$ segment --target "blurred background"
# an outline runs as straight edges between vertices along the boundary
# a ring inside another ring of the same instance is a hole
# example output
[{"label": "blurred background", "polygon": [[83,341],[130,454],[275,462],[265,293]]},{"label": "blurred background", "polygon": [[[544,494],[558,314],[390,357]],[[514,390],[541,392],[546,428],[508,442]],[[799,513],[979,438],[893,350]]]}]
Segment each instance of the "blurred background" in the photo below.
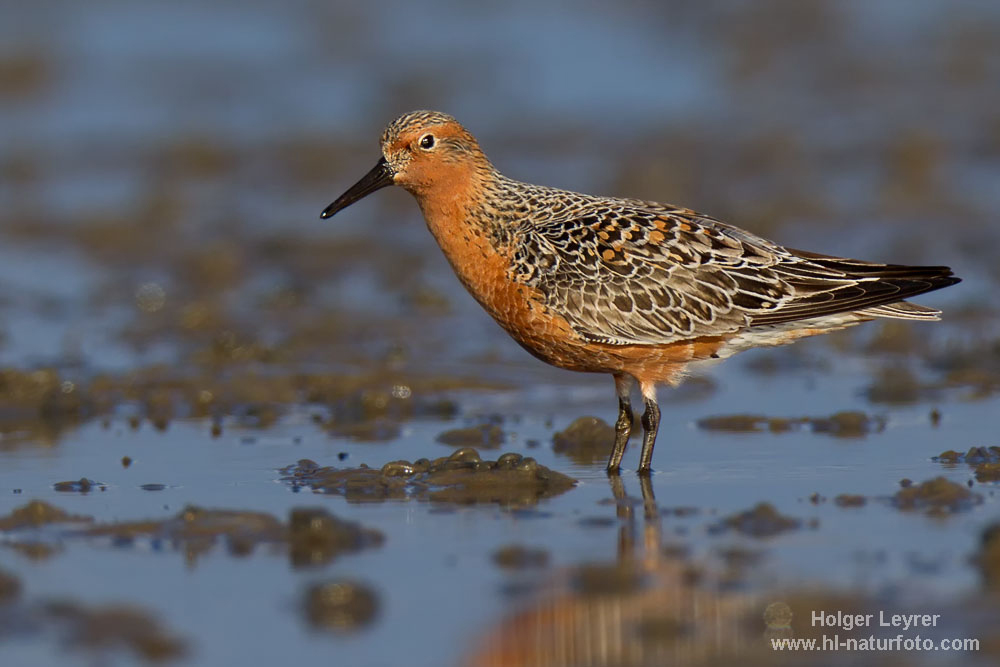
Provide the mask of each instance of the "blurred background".
[{"label": "blurred background", "polygon": [[[697,663],[754,653],[763,663],[774,655],[763,649],[761,613],[787,587],[789,598],[876,609],[885,598],[857,597],[858,589],[893,596],[915,575],[950,609],[966,606],[971,592],[995,587],[1000,560],[978,537],[997,515],[989,471],[972,464],[997,465],[1000,453],[930,461],[945,451],[999,445],[993,432],[1000,386],[1000,5],[988,0],[633,2],[214,2],[5,3],[0,21],[0,573],[20,592],[6,597],[0,584],[3,664],[48,664],[53,658],[128,663],[173,658],[187,665],[321,656],[334,649],[353,664],[644,664],[666,657]],[[598,194],[661,200],[698,210],[794,247],[868,260],[951,265],[966,280],[920,300],[947,312],[941,325],[880,323],[777,351],[756,352],[668,394],[653,488],[609,489],[597,451],[566,454],[554,439],[579,417],[615,418],[609,378],[579,377],[537,363],[489,320],[454,278],[405,191],[383,190],[329,222],[318,213],[378,160],[378,137],[387,122],[414,108],[441,109],[467,125],[499,170],[516,179]],[[163,555],[182,538],[155,532],[145,549],[126,549],[13,520],[32,498],[100,522],[174,517],[186,504],[275,514],[310,504],[387,534],[376,555],[300,571],[279,557],[234,566],[234,556],[220,548],[193,570],[189,559]],[[485,507],[414,502],[360,503],[291,494],[276,469],[304,458],[344,467],[447,455],[439,431],[474,429],[456,441],[517,451],[581,481],[572,492],[528,509],[485,499]],[[901,476],[919,482],[937,477],[978,490],[942,510],[951,518],[898,520],[908,500],[893,500]],[[802,519],[802,530],[763,544],[761,534],[711,530],[761,500]],[[308,589],[332,578],[362,606],[311,617]],[[954,615],[950,632],[974,634],[996,601],[974,594],[979,616]],[[583,625],[577,605],[615,605],[620,624]],[[649,612],[682,598],[714,619]],[[552,645],[505,653],[523,636],[559,637],[561,654]],[[684,559],[706,559],[719,565],[711,584]],[[832,498],[848,492],[867,501],[848,511]],[[712,644],[705,637],[726,627],[736,644]],[[620,571],[622,561],[644,563],[646,579]],[[663,504],[688,511],[660,525]],[[496,554],[516,543],[513,570]],[[598,648],[576,644],[594,636],[607,640]]]}]

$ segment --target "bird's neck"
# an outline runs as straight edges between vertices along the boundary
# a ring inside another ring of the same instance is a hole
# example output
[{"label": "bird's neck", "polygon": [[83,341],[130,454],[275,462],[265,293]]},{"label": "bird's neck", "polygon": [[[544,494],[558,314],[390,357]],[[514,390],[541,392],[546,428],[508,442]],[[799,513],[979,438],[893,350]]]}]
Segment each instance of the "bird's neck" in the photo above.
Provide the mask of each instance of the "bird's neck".
[{"label": "bird's neck", "polygon": [[482,168],[458,170],[437,181],[433,187],[413,191],[431,232],[450,259],[453,253],[461,253],[461,245],[479,245],[482,241],[493,246],[503,245],[506,230],[511,222],[503,205],[504,197],[502,190],[503,178],[488,164]]},{"label": "bird's neck", "polygon": [[414,192],[429,229],[462,283],[491,313],[490,286],[508,270],[507,244],[510,221],[497,203],[495,172],[480,172],[460,174],[423,192]]}]

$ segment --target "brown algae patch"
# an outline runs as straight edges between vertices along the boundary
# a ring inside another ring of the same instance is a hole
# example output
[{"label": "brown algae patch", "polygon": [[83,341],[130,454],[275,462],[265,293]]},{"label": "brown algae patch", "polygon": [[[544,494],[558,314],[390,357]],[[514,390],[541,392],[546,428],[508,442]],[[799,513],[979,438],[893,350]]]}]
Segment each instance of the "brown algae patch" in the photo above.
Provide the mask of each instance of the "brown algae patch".
[{"label": "brown algae patch", "polygon": [[983,483],[1000,481],[1000,463],[993,462],[989,463],[983,463],[976,465],[974,471],[977,482]]},{"label": "brown algae patch", "polygon": [[[73,516],[43,502],[33,501],[0,519],[0,531],[36,528],[46,524],[84,522],[90,525],[80,528],[67,528],[62,534],[66,537],[86,537],[109,538],[119,547],[129,545],[138,540],[157,541],[183,550],[191,561],[213,549],[218,542],[223,541],[229,553],[235,556],[250,555],[260,544],[288,552],[293,565],[299,567],[328,563],[343,554],[378,547],[385,541],[382,533],[353,522],[340,519],[321,508],[297,508],[292,510],[287,524],[266,513],[229,510],[213,510],[189,506],[170,519],[123,522],[94,525],[92,518]],[[29,541],[14,544],[36,544]]]},{"label": "brown algae patch", "polygon": [[803,427],[808,427],[813,433],[822,433],[842,438],[860,438],[872,433],[881,432],[885,426],[884,417],[871,415],[857,411],[844,411],[825,417],[774,418],[758,415],[725,415],[708,417],[698,420],[697,426],[703,430],[729,432],[765,432],[780,433],[798,430]]},{"label": "brown algae patch", "polygon": [[292,564],[297,567],[328,563],[342,554],[380,546],[385,538],[376,530],[365,528],[354,522],[344,521],[321,509],[292,509],[288,525],[267,513],[229,510],[213,510],[189,506],[173,518],[162,521],[142,521],[99,525],[85,531],[85,535],[111,537],[119,545],[138,538],[162,540],[184,549],[190,558],[208,552],[220,540],[224,541],[230,553],[237,556],[249,555],[260,544],[287,548]]},{"label": "brown algae patch", "polygon": [[917,484],[904,485],[891,499],[892,504],[902,511],[923,511],[930,516],[947,516],[958,512],[967,510],[976,505],[982,503],[982,497],[978,494],[971,492],[966,486],[953,482],[942,476]]},{"label": "brown algae patch", "polygon": [[732,530],[751,537],[767,538],[772,537],[784,532],[796,530],[802,527],[803,523],[800,519],[781,515],[774,506],[763,501],[749,510],[726,517],[722,522],[712,527],[710,532],[721,532]]},{"label": "brown algae patch", "polygon": [[994,446],[986,447],[978,446],[974,446],[964,453],[958,452],[954,450],[947,450],[932,458],[933,461],[948,464],[967,463],[970,465],[974,465],[982,463],[996,463],[1000,462],[1000,447]]},{"label": "brown algae patch", "polygon": [[459,447],[477,447],[492,449],[500,447],[506,441],[506,436],[503,430],[496,424],[483,423],[472,427],[452,429],[441,433],[436,437],[437,441],[443,444]]},{"label": "brown algae patch", "polygon": [[40,634],[50,634],[58,636],[66,647],[90,653],[96,664],[106,664],[111,653],[125,650],[146,661],[157,662],[179,658],[187,653],[186,643],[162,627],[153,614],[136,606],[120,604],[96,606],[60,599],[39,600],[25,599],[22,582],[15,576],[0,570],[0,636],[6,639],[19,636],[36,637]]},{"label": "brown algae patch", "polygon": [[462,448],[445,457],[429,460],[425,458],[414,461],[392,461],[377,470],[364,465],[357,468],[322,467],[307,459],[281,470],[282,480],[297,488],[305,486],[321,493],[341,495],[353,502],[379,502],[392,499],[413,499],[460,504],[489,503],[515,507],[533,506],[541,499],[558,495],[572,488],[576,480],[538,464],[533,458],[513,453],[502,454],[496,461],[483,461],[475,449]]},{"label": "brown algae patch", "polygon": [[96,607],[89,607],[79,603],[62,601],[54,601],[43,605],[43,614],[54,623],[62,626],[67,635],[67,643],[72,646],[96,652],[120,649],[126,649],[151,663],[180,658],[187,652],[185,643],[165,630],[149,611],[130,605],[112,605]]},{"label": "brown algae patch", "polygon": [[340,519],[321,508],[292,509],[289,522],[289,540],[292,563],[297,566],[320,565],[326,564],[341,554],[356,552],[363,549],[381,546],[384,541],[384,535],[376,530],[366,528],[355,522]]},{"label": "brown algae patch", "polygon": [[493,553],[492,560],[499,568],[507,570],[518,570],[548,567],[550,560],[549,552],[544,549],[534,548],[514,544],[499,548]]},{"label": "brown algae patch", "polygon": [[874,381],[867,389],[865,393],[869,401],[876,404],[907,405],[935,397],[937,393],[933,387],[924,383],[908,369],[904,367],[890,367],[882,370],[876,377]]},{"label": "brown algae patch", "polygon": [[834,503],[839,507],[847,508],[858,507],[864,507],[867,503],[867,499],[865,495],[849,494],[839,494],[834,499]]},{"label": "brown algae patch", "polygon": [[377,619],[379,608],[379,599],[374,590],[362,583],[349,580],[338,579],[313,585],[305,593],[303,604],[305,615],[310,625],[315,629],[341,634],[355,632],[371,625]]},{"label": "brown algae patch", "polygon": [[981,535],[979,551],[973,556],[972,560],[980,572],[985,588],[995,592],[1000,592],[1000,522],[995,522],[986,527]]},{"label": "brown algae patch", "polygon": [[22,589],[22,585],[20,581],[17,577],[0,569],[0,605],[6,604],[15,600],[19,597]]},{"label": "brown algae patch", "polygon": [[0,531],[4,532],[27,528],[36,528],[46,524],[63,523],[86,523],[93,522],[93,518],[88,516],[72,515],[58,508],[43,501],[35,500],[12,510],[10,514],[0,518]]},{"label": "brown algae patch", "polygon": [[58,492],[78,493],[85,494],[95,490],[103,491],[107,489],[106,484],[85,478],[78,479],[80,480],[58,482],[53,485],[53,489]]},{"label": "brown algae patch", "polygon": [[964,454],[953,450],[948,450],[932,458],[932,460],[941,463],[946,467],[952,468],[960,464],[966,464],[973,470],[976,480],[981,483],[995,482],[1000,481],[1000,447],[994,446],[985,447],[981,446],[973,446]]},{"label": "brown algae patch", "polygon": [[[0,369],[0,449],[26,442],[43,445],[56,444],[64,431],[95,417],[110,427],[114,420],[125,419],[133,430],[147,423],[164,432],[176,418],[212,419],[214,436],[221,434],[221,420],[226,417],[241,427],[266,428],[298,406],[309,405],[316,410],[317,422],[333,435],[364,441],[378,441],[397,438],[403,422],[415,419],[453,419],[459,407],[440,393],[460,389],[495,389],[498,385],[483,381],[403,369],[389,363],[358,360],[351,369],[334,373],[292,371],[297,355],[290,353],[278,359],[262,359],[255,345],[224,329],[210,342],[217,358],[187,363],[141,367],[120,375],[101,374],[85,379],[69,378],[54,369],[30,370]],[[493,432],[476,445],[498,442]]]},{"label": "brown algae patch", "polygon": [[615,429],[597,416],[585,416],[576,419],[566,429],[553,434],[553,451],[558,454],[564,454],[577,463],[587,465],[593,464],[607,459],[615,439]]},{"label": "brown algae patch", "polygon": [[[55,442],[63,431],[83,421],[94,413],[92,401],[84,395],[77,384],[66,379],[53,369],[42,369],[26,371],[15,369],[0,369],[0,442],[17,442],[21,440],[29,440],[47,444]],[[9,440],[1,436],[12,436]]]}]

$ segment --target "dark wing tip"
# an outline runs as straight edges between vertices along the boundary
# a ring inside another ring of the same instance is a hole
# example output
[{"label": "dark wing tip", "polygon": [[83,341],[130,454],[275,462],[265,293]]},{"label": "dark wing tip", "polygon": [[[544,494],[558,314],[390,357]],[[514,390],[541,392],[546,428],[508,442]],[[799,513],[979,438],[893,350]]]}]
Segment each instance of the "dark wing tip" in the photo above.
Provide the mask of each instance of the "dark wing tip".
[{"label": "dark wing tip", "polygon": [[[961,281],[948,266],[914,266],[887,264],[877,264],[844,258],[829,257],[805,252],[791,251],[811,264],[840,275],[827,290],[816,290],[816,282],[807,270],[798,278],[804,284],[809,281],[809,295],[794,299],[775,311],[752,316],[752,324],[772,324],[860,310],[894,303],[929,292],[955,285]],[[794,288],[796,284],[796,264],[790,264],[782,277]],[[854,282],[843,284],[844,279]]]}]

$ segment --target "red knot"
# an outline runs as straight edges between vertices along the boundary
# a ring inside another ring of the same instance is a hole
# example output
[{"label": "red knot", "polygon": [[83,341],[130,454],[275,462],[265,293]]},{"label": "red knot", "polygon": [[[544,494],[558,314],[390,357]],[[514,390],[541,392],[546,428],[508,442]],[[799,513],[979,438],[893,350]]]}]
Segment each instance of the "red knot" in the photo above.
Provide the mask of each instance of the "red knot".
[{"label": "red knot", "polygon": [[692,210],[650,201],[594,196],[515,181],[497,172],[473,136],[451,116],[435,111],[414,111],[395,119],[381,135],[382,160],[366,175],[321,213],[325,219],[384,186],[399,185],[415,196],[430,230],[465,288],[522,347],[545,362],[573,371],[607,373],[614,377],[619,404],[615,439],[606,469],[617,473],[633,426],[630,391],[637,381],[646,405],[641,419],[644,435],[638,472],[649,473],[660,416],[655,386],[678,384],[690,362],[725,358],[752,347],[778,345],[878,318],[936,320],[941,312],[903,299],[959,283],[948,267],[881,264],[790,249]]}]

